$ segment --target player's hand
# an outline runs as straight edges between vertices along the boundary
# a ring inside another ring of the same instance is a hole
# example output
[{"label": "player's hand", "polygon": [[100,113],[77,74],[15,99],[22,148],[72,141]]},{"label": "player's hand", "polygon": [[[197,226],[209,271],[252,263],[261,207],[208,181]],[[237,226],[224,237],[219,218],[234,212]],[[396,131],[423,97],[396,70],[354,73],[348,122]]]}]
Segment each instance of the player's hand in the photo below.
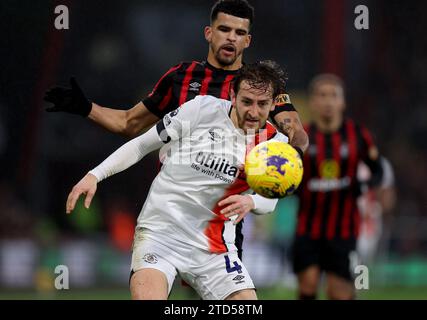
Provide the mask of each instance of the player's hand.
[{"label": "player's hand", "polygon": [[255,208],[255,205],[250,195],[232,195],[223,200],[218,203],[219,206],[223,206],[228,205],[219,212],[224,215],[227,219],[228,218],[235,215],[238,215],[237,219],[233,222],[236,224],[240,222],[251,210]]},{"label": "player's hand", "polygon": [[71,78],[70,81],[71,88],[66,88],[57,86],[52,88],[45,93],[44,101],[50,102],[55,105],[46,109],[47,112],[66,112],[83,116],[83,117],[87,117],[91,111],[92,107],[92,103],[88,100],[74,78]]},{"label": "player's hand", "polygon": [[69,214],[74,210],[77,201],[82,194],[87,194],[84,202],[84,206],[88,209],[91,203],[92,199],[95,194],[97,187],[97,178],[89,173],[75,185],[69,194],[67,199],[66,206],[66,213]]}]

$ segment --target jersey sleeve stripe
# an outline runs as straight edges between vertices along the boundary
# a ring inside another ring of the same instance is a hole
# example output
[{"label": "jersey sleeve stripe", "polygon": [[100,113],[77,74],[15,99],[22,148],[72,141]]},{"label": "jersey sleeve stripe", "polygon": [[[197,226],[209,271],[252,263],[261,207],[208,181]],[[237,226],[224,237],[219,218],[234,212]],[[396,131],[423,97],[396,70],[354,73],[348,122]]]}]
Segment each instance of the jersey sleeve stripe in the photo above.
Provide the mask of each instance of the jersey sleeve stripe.
[{"label": "jersey sleeve stripe", "polygon": [[156,84],[153,90],[150,94],[150,96],[154,94],[154,92],[156,92],[159,86],[167,76],[174,72],[180,68],[181,68],[182,64],[182,63],[177,66],[170,68],[159,80]]},{"label": "jersey sleeve stripe", "polygon": [[165,109],[166,106],[170,103],[172,96],[172,87],[169,87],[167,94],[164,96],[159,105],[158,109],[161,110]]}]

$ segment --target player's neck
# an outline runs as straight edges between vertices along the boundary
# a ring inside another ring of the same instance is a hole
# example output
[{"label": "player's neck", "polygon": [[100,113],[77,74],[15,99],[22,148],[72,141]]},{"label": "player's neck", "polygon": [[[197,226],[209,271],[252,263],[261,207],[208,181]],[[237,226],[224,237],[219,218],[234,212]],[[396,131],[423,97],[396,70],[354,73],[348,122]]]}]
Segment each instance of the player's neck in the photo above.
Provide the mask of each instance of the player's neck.
[{"label": "player's neck", "polygon": [[241,57],[237,59],[236,60],[232,65],[229,65],[225,66],[219,63],[212,54],[209,54],[207,58],[207,62],[212,66],[215,68],[224,70],[229,71],[234,71],[239,70],[242,66],[242,59]]},{"label": "player's neck", "polygon": [[335,132],[340,128],[342,124],[343,118],[342,116],[340,116],[330,119],[324,119],[318,118],[320,119],[315,120],[316,125],[319,130],[320,131],[324,133],[331,133]]}]

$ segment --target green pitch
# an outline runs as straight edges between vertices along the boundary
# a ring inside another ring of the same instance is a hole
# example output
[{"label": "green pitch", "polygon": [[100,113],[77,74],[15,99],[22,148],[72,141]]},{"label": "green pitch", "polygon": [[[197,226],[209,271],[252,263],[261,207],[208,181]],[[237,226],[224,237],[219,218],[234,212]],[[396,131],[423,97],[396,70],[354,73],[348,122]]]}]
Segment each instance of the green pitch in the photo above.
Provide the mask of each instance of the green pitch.
[{"label": "green pitch", "polygon": [[[76,299],[81,300],[126,300],[131,298],[128,289],[109,289],[94,289],[88,290],[74,289],[59,291],[45,292],[43,293],[39,292],[8,290],[2,289],[0,292],[0,300],[11,299],[25,300],[28,299],[61,299],[72,300]],[[358,291],[358,299],[371,300],[371,299],[384,300],[390,300],[403,299],[414,300],[427,299],[427,288],[418,287],[414,288],[406,287],[393,287],[389,288],[380,288],[362,291]],[[295,300],[296,294],[294,290],[287,289],[280,287],[275,288],[264,288],[258,289],[258,296],[260,300]],[[184,300],[199,299],[190,289],[178,288],[171,293],[170,299],[177,300]],[[323,293],[319,298],[324,299]]]}]

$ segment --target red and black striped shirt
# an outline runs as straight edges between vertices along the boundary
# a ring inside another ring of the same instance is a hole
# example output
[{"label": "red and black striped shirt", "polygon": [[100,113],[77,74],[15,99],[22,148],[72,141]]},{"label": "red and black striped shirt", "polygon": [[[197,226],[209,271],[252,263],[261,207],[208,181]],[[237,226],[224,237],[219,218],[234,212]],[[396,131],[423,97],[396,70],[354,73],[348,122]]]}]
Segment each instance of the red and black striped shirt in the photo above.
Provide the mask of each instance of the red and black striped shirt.
[{"label": "red and black striped shirt", "polygon": [[[229,94],[232,81],[239,70],[231,71],[215,68],[206,61],[202,62],[193,61],[191,62],[183,62],[169,69],[160,79],[155,86],[152,92],[142,101],[149,111],[160,118],[198,95],[211,95],[218,98],[229,100]],[[295,111],[294,107],[290,104],[286,104],[279,107],[281,111]]]},{"label": "red and black striped shirt", "polygon": [[359,161],[369,162],[369,149],[374,146],[371,135],[367,129],[356,124],[347,118],[336,132],[327,134],[323,133],[312,123],[306,128],[310,141],[310,146],[304,157],[304,176],[299,190],[300,200],[300,209],[298,215],[297,236],[307,236],[313,239],[344,239],[357,238],[359,231],[359,214],[356,202],[359,192],[359,186],[356,178],[357,166]]}]

